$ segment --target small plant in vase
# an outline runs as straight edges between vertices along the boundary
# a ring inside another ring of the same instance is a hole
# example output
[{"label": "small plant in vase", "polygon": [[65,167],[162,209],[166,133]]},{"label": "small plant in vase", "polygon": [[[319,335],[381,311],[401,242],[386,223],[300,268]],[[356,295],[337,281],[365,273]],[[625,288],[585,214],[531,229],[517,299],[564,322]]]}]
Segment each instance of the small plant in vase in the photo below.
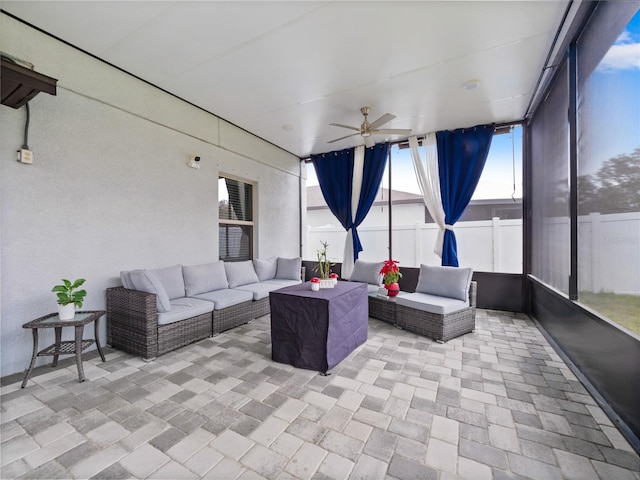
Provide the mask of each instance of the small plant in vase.
[{"label": "small plant in vase", "polygon": [[63,284],[57,285],[52,288],[52,292],[56,292],[58,299],[59,320],[69,320],[73,319],[75,315],[76,307],[81,308],[83,304],[84,298],[87,294],[86,289],[78,290],[84,283],[86,279],[78,279],[73,283],[66,279],[62,279]]},{"label": "small plant in vase", "polygon": [[318,273],[320,278],[320,288],[329,288],[333,287],[333,282],[331,279],[330,281],[331,267],[335,265],[328,258],[327,253],[328,243],[321,240],[322,248],[321,250],[317,250],[317,256],[318,262],[316,266],[314,267],[314,271]]},{"label": "small plant in vase", "polygon": [[393,297],[397,295],[400,290],[398,282],[402,275],[398,266],[399,262],[391,259],[389,259],[384,262],[383,266],[380,271],[380,274],[382,274],[385,287],[387,291],[388,296]]}]

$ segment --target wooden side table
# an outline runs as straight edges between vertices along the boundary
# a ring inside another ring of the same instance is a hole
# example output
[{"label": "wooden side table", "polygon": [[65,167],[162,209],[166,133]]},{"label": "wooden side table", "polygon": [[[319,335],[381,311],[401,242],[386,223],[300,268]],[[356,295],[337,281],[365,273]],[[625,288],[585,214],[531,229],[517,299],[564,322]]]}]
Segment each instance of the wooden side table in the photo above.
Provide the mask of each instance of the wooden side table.
[{"label": "wooden side table", "polygon": [[[75,354],[79,378],[79,382],[83,382],[85,378],[82,363],[82,352],[95,343],[102,360],[106,362],[99,340],[99,319],[107,313],[99,309],[99,311],[78,311],[72,320],[60,320],[58,313],[52,313],[26,323],[21,327],[32,329],[33,339],[33,352],[30,364],[23,381],[21,387],[25,387],[38,356],[54,356],[51,367],[56,367],[59,355]],[[38,328],[55,328],[55,343],[42,350],[38,351]],[[75,327],[75,341],[61,341],[62,327]],[[84,326],[94,321],[94,339],[83,339]]]}]

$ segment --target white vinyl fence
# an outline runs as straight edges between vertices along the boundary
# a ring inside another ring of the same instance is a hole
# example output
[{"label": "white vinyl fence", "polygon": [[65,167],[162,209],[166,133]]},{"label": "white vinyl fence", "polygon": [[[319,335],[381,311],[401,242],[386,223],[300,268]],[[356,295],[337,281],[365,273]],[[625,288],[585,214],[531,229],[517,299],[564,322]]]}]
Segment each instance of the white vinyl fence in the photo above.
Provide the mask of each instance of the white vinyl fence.
[{"label": "white vinyl fence", "polygon": [[[598,292],[605,291],[620,293],[640,294],[640,213],[603,215],[595,214],[579,217],[579,290]],[[461,266],[471,267],[476,271],[510,273],[522,273],[523,245],[522,219],[506,220],[494,219],[485,221],[458,222],[454,227],[457,241],[459,262]],[[400,266],[417,267],[421,264],[440,265],[440,260],[433,252],[438,229],[436,224],[417,223],[410,225],[395,225],[392,233],[393,259],[400,261]],[[346,234],[341,226],[308,227],[304,260],[316,260],[316,250],[321,248],[321,240],[329,243],[328,253],[331,260],[341,263]],[[364,227],[358,229],[364,250],[360,255],[361,260],[376,261],[388,258],[388,231],[385,225]]]}]

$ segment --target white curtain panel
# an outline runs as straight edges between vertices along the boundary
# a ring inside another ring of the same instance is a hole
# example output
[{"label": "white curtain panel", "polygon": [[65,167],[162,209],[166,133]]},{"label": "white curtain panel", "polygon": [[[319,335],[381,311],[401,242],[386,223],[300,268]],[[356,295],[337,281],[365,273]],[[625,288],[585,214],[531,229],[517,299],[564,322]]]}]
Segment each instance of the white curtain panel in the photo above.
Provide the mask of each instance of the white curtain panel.
[{"label": "white curtain panel", "polygon": [[445,229],[453,230],[453,226],[445,225],[445,214],[441,199],[436,138],[435,133],[428,133],[423,142],[425,146],[426,154],[426,168],[421,159],[418,148],[418,142],[416,136],[409,137],[409,144],[411,151],[415,173],[418,183],[425,205],[431,216],[439,227],[439,231],[434,248],[434,252],[440,257],[442,257],[442,252]]},{"label": "white curtain panel", "polygon": [[[363,179],[365,146],[359,146],[355,148],[354,157],[354,163],[351,204],[352,206],[352,222],[355,217],[358,208]],[[355,261],[354,258],[352,229],[349,229],[346,236],[343,259],[341,274],[343,279],[349,279],[353,270]]]}]

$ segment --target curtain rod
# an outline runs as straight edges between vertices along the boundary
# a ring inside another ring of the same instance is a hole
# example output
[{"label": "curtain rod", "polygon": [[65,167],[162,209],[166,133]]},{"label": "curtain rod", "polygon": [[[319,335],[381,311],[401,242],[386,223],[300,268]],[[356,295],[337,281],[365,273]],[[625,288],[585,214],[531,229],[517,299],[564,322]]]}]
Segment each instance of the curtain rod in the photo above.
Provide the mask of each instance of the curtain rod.
[{"label": "curtain rod", "polygon": [[[508,133],[507,128],[524,123],[524,119],[516,120],[515,121],[499,123],[495,124],[496,132],[499,134],[504,133]],[[398,145],[407,144],[408,139],[402,139],[404,140],[389,141],[390,145]],[[301,162],[310,163],[311,159],[310,157],[301,158]],[[426,135],[423,134],[416,136],[418,141],[423,141]],[[502,132],[497,132],[500,130],[506,130]]]}]

